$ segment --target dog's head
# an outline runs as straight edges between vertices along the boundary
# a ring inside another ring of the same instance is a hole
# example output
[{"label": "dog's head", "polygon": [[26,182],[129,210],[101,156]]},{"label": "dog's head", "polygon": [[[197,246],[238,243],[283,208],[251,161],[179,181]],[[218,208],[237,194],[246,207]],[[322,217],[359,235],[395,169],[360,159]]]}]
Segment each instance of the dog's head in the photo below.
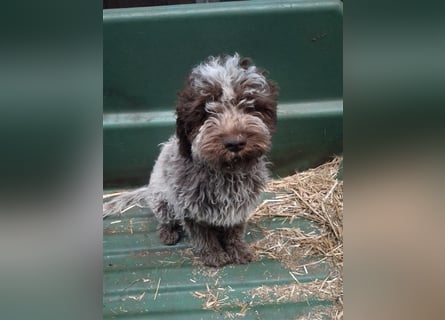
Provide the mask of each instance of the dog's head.
[{"label": "dog's head", "polygon": [[250,59],[241,57],[236,53],[234,56],[211,57],[206,61],[193,69],[183,89],[179,92],[176,111],[177,115],[177,136],[179,140],[180,152],[183,156],[208,163],[209,165],[233,167],[237,164],[247,164],[263,155],[270,149],[271,137],[276,125],[276,112],[278,92],[277,86],[265,77],[266,72],[251,64]]}]

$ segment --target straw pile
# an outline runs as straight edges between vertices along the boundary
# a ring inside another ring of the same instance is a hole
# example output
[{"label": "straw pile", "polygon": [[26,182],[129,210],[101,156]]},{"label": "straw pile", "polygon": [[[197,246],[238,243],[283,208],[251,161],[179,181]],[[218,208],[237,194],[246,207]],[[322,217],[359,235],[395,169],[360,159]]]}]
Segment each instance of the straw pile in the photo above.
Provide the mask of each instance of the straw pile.
[{"label": "straw pile", "polygon": [[303,217],[315,222],[321,227],[331,232],[336,241],[342,242],[343,195],[343,182],[336,179],[339,166],[342,160],[342,157],[336,157],[330,162],[324,164],[314,169],[310,169],[279,180],[274,180],[270,182],[266,191],[268,192],[275,193],[274,199],[265,200],[257,209],[253,217],[254,221],[265,217],[283,217],[287,218],[291,221],[298,216]]},{"label": "straw pile", "polygon": [[[343,182],[336,179],[337,174],[342,158],[336,157],[332,161],[315,168],[279,180],[275,180],[269,183],[267,192],[274,193],[276,197],[264,201],[257,209],[251,221],[257,222],[267,217],[283,217],[291,223],[295,218],[300,217],[310,220],[319,232],[305,233],[299,229],[291,228],[282,228],[265,231],[265,238],[253,245],[259,254],[274,259],[286,261],[286,255],[295,257],[295,253],[302,253],[303,256],[319,254],[331,259],[339,268],[343,264],[343,223]],[[304,252],[291,252],[299,248],[305,250]]]},{"label": "straw pile", "polygon": [[[252,219],[253,222],[258,222],[265,218],[276,217],[282,217],[286,221],[291,222],[298,217],[304,218],[311,221],[314,228],[312,232],[305,232],[297,228],[286,227],[269,230],[262,229],[265,237],[252,245],[259,257],[266,257],[277,260],[289,268],[291,276],[299,274],[308,274],[307,267],[315,267],[328,262],[332,267],[333,271],[328,278],[322,281],[323,286],[317,281],[306,284],[297,284],[299,292],[334,301],[336,305],[328,312],[332,319],[343,319],[343,186],[343,182],[336,179],[342,158],[337,156],[332,161],[315,168],[278,180],[273,180],[268,186],[267,191],[276,195],[272,198],[264,201],[257,209]],[[256,289],[255,295],[260,295],[263,290],[263,297],[277,297],[276,302],[291,299],[295,292],[287,286],[276,286],[267,288],[263,286]],[[312,258],[312,261],[307,263],[307,258]],[[328,283],[328,289],[322,289]],[[314,257],[320,257],[314,261]],[[291,290],[292,295],[287,294]]]}]

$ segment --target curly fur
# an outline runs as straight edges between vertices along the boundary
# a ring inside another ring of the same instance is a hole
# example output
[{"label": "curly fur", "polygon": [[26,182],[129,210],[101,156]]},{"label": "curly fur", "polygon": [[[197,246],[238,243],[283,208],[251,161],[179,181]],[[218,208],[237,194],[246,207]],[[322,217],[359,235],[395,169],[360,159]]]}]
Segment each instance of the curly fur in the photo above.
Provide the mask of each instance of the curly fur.
[{"label": "curly fur", "polygon": [[163,144],[151,175],[149,185],[105,204],[104,215],[121,210],[123,206],[135,202],[145,202],[151,208],[159,222],[159,235],[162,242],[169,245],[175,244],[179,240],[182,228],[186,232],[195,251],[202,259],[205,264],[211,266],[220,266],[230,263],[246,263],[252,260],[252,255],[243,240],[246,222],[256,206],[260,194],[268,179],[265,154],[269,151],[271,144],[271,137],[275,128],[278,90],[275,84],[265,77],[265,72],[251,64],[250,59],[243,59],[236,53],[234,56],[211,57],[193,69],[178,97],[176,112],[177,116],[176,134]]}]

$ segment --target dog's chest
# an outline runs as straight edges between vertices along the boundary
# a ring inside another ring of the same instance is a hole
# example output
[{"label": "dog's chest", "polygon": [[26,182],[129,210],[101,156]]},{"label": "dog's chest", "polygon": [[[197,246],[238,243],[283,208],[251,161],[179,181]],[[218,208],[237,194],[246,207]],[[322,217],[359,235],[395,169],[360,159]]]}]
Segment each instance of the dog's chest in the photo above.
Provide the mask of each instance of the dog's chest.
[{"label": "dog's chest", "polygon": [[228,226],[246,221],[250,213],[254,209],[260,193],[264,186],[266,181],[265,176],[262,171],[254,170],[255,171],[244,173],[227,173],[203,171],[197,173],[193,176],[188,177],[188,181],[178,195],[185,208],[185,216],[211,224]]}]

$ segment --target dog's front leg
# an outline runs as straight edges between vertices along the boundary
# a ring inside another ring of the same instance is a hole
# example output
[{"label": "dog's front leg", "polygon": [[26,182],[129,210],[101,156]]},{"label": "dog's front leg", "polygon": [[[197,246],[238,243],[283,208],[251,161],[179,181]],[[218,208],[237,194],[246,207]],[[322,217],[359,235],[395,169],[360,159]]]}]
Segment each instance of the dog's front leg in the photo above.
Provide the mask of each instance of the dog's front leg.
[{"label": "dog's front leg", "polygon": [[244,241],[245,223],[240,224],[226,228],[224,234],[223,243],[225,251],[227,252],[231,259],[232,263],[239,263],[244,264],[253,261],[253,256],[248,246]]},{"label": "dog's front leg", "polygon": [[190,219],[185,219],[185,229],[190,239],[193,248],[200,257],[204,264],[208,266],[219,267],[227,264],[231,262],[230,258],[223,248],[219,240],[220,234],[220,229],[204,223],[198,223]]}]

